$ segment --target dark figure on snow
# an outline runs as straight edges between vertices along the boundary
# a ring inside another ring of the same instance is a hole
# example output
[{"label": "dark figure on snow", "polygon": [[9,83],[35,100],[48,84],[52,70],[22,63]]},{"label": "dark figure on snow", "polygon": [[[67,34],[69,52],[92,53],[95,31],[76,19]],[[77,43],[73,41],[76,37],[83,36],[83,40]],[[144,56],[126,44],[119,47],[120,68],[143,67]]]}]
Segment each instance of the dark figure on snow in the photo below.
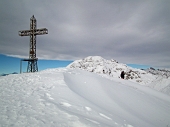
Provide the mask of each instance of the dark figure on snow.
[{"label": "dark figure on snow", "polygon": [[122,71],[120,76],[121,76],[122,79],[124,79],[125,72],[123,71]]}]

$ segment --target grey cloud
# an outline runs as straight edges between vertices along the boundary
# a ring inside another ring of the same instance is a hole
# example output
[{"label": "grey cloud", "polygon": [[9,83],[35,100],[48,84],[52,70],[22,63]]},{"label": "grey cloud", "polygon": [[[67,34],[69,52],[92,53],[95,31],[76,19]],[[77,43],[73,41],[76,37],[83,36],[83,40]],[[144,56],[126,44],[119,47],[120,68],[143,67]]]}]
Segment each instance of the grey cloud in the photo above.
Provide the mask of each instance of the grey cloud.
[{"label": "grey cloud", "polygon": [[115,59],[118,61],[125,63],[147,64],[153,66],[170,67],[170,58],[168,57],[170,44],[169,42],[170,28],[170,2],[167,0],[146,0],[142,1],[130,0],[82,0],[83,1],[75,0],[53,0],[49,1],[41,0],[37,0],[21,1],[17,0],[13,1],[7,0],[2,0],[0,3],[0,30],[1,28],[0,37],[0,53],[21,56],[28,56],[29,41],[29,37],[18,37],[18,31],[29,29],[30,17],[34,14],[37,20],[37,28],[48,28],[50,34],[41,36],[37,36],[37,57],[44,59],[78,59],[92,55],[99,55],[108,59]]}]

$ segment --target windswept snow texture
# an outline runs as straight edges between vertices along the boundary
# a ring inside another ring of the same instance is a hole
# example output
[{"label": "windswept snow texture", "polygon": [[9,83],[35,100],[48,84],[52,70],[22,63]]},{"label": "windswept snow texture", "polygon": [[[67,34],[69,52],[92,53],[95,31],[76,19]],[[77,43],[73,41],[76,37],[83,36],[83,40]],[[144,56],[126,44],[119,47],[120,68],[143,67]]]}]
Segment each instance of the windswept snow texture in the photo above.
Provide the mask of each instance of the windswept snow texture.
[{"label": "windswept snow texture", "polygon": [[19,127],[29,126],[30,127],[170,127],[170,97],[167,95],[149,88],[127,80],[123,80],[118,78],[114,78],[111,80],[93,73],[77,69],[61,68],[59,69],[51,69],[36,73],[30,73],[11,75],[0,77],[0,126],[4,127],[8,126]]},{"label": "windswept snow texture", "polygon": [[109,79],[120,78],[120,74],[122,70],[123,71],[125,72],[125,79],[134,82],[139,83],[139,84],[147,86],[164,93],[170,95],[170,72],[169,70],[161,69],[156,70],[153,68],[152,68],[145,70],[138,69],[132,68],[124,64],[120,63],[119,63],[115,60],[107,60],[99,56],[90,56],[83,59],[74,61],[74,62],[67,66],[67,68],[74,68],[84,70],[91,72],[96,73],[104,77],[109,78]]}]

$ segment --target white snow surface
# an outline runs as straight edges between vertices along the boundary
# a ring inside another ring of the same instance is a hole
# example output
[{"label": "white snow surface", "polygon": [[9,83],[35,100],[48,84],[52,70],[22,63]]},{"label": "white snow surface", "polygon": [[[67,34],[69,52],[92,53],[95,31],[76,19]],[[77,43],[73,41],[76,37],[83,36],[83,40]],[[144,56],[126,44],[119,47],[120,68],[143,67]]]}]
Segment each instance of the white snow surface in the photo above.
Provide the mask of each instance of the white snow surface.
[{"label": "white snow surface", "polygon": [[113,76],[111,80],[94,73],[78,69],[62,68],[57,69],[49,69],[35,73],[28,73],[11,75],[0,77],[0,127],[10,127],[8,126],[17,127],[170,127],[170,96],[135,82],[128,80],[123,80]]},{"label": "white snow surface", "polygon": [[119,63],[115,60],[111,59],[112,60],[107,60],[99,56],[90,56],[83,59],[77,60],[66,67],[69,68],[74,68],[84,70],[95,73],[112,80],[115,78],[120,78],[120,74],[123,70],[125,73],[125,79],[134,82],[141,84],[139,85],[144,85],[154,89],[162,92],[166,94],[170,95],[170,70],[164,69],[160,69],[156,70],[153,68],[152,68],[145,70],[138,69],[130,67],[125,64]]}]

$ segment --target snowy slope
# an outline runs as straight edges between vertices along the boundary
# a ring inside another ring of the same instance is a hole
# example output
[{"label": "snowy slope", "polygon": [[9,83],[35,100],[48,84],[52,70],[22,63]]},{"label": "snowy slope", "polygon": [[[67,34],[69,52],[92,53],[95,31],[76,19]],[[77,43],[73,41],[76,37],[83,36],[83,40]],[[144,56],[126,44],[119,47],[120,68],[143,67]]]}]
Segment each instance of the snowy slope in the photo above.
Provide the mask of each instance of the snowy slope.
[{"label": "snowy slope", "polygon": [[74,61],[74,62],[67,66],[67,68],[74,68],[84,70],[91,72],[96,73],[110,79],[117,78],[121,77],[120,76],[121,71],[125,71],[125,79],[127,80],[141,84],[162,92],[166,94],[170,95],[170,71],[164,69],[160,69],[156,70],[153,68],[152,68],[145,70],[137,69],[133,68],[121,63],[119,63],[115,60],[107,60],[99,56],[90,56],[83,59]]},{"label": "snowy slope", "polygon": [[16,127],[20,126],[39,127],[170,127],[170,97],[147,87],[139,85],[128,80],[123,80],[116,77],[111,80],[93,73],[81,70],[65,68],[58,69],[51,69],[36,73],[30,73],[11,75],[0,77],[0,126],[4,127],[8,126],[12,126]]},{"label": "snowy slope", "polygon": [[150,68],[146,70],[148,72],[156,76],[156,79],[151,83],[147,85],[149,87],[162,92],[166,94],[170,95],[170,71],[167,69],[158,69]]},{"label": "snowy slope", "polygon": [[158,78],[151,83],[147,85],[145,85],[156,90],[164,93],[168,95],[170,95],[170,78],[156,77]]}]

